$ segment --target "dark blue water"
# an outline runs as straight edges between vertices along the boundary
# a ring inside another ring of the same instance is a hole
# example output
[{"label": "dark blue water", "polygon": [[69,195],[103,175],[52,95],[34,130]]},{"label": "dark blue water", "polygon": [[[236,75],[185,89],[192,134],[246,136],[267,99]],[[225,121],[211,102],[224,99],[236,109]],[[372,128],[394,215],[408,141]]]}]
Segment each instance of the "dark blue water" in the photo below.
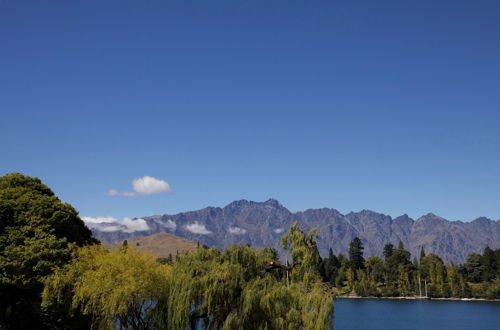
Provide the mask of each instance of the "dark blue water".
[{"label": "dark blue water", "polygon": [[335,308],[334,330],[403,330],[500,330],[500,302],[430,301],[410,300],[343,299],[337,299],[334,304]]}]

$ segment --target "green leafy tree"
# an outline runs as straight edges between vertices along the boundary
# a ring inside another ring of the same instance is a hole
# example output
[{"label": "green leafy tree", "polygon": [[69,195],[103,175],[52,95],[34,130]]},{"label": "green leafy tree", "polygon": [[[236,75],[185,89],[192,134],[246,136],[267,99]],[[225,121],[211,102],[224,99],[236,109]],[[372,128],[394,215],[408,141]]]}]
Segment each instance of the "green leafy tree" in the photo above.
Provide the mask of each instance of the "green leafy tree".
[{"label": "green leafy tree", "polygon": [[[283,239],[283,244],[290,252],[293,262],[291,266],[279,264],[275,250],[267,249],[256,251],[247,246],[233,246],[221,252],[214,248],[194,250],[181,258],[173,265],[171,291],[168,304],[168,321],[165,329],[195,328],[200,325],[216,329],[328,329],[332,328],[333,308],[333,300],[329,287],[322,283],[319,268],[320,260],[313,233],[305,234],[295,223]],[[286,272],[290,274],[287,282]]]},{"label": "green leafy tree", "polygon": [[404,264],[398,264],[398,277],[397,288],[398,286],[399,295],[404,296],[409,296],[411,293],[411,289],[410,278],[408,270],[409,269],[404,266]]},{"label": "green leafy tree", "polygon": [[448,286],[450,290],[450,293],[452,297],[461,297],[463,296],[463,292],[461,292],[460,287],[460,281],[458,272],[455,266],[453,265],[449,265],[451,266],[446,266],[447,280]]},{"label": "green leafy tree", "polygon": [[367,272],[368,276],[372,282],[384,282],[384,261],[379,257],[375,256],[371,256],[366,260],[365,265]]},{"label": "green leafy tree", "polygon": [[282,246],[285,250],[289,250],[293,261],[293,268],[291,272],[291,275],[294,280],[308,282],[315,282],[324,277],[324,270],[321,257],[318,251],[316,242],[317,234],[315,229],[312,230],[306,235],[297,223],[293,223],[290,230],[282,236]]},{"label": "green leafy tree", "polygon": [[43,281],[46,276],[50,275],[55,268],[63,265],[70,260],[73,247],[97,242],[91,236],[91,232],[78,216],[78,212],[68,204],[60,201],[50,189],[37,178],[29,177],[16,173],[0,176],[0,327],[17,328],[40,328],[52,326],[49,312],[43,312],[40,308],[40,296],[43,286]]},{"label": "green leafy tree", "polygon": [[92,321],[92,327],[96,326],[103,329],[113,329],[120,327],[127,329],[150,329],[165,324],[165,313],[170,287],[170,281],[171,267],[160,264],[150,253],[141,253],[133,246],[126,249],[115,249],[109,252],[102,247],[97,245],[80,249],[71,263],[59,269],[46,280],[43,296],[43,305],[49,307],[55,305],[67,304],[70,308],[70,313],[79,312],[90,317]]},{"label": "green leafy tree", "polygon": [[482,264],[482,256],[475,253],[471,253],[468,257],[465,264],[463,266],[463,272],[468,280],[469,281],[474,283],[478,283],[483,279],[483,275],[486,271],[486,267]]}]

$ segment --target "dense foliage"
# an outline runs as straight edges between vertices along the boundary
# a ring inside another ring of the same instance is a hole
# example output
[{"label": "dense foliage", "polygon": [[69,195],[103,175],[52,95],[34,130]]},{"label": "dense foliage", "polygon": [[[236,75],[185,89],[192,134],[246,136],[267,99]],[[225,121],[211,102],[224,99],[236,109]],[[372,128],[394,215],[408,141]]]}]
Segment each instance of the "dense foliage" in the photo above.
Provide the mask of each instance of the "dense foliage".
[{"label": "dense foliage", "polygon": [[160,264],[152,255],[145,253],[140,253],[134,248],[128,248],[116,249],[109,252],[102,246],[95,245],[79,249],[71,262],[58,270],[46,280],[46,284],[43,293],[43,305],[47,307],[56,306],[68,306],[67,312],[71,314],[78,313],[89,316],[92,327],[107,328],[122,327],[126,329],[149,329],[166,321],[163,311],[167,309],[166,305],[168,300],[171,280],[171,267]]},{"label": "dense foliage", "polygon": [[360,264],[362,244],[358,237],[351,242],[348,260],[343,255],[335,256],[331,250],[328,257],[323,260],[327,280],[336,287],[336,292],[340,294],[355,294],[361,296],[415,296],[467,298],[500,298],[500,249],[494,250],[487,247],[482,255],[478,254],[471,254],[464,265],[445,265],[441,258],[435,254],[426,255],[425,251],[421,248],[419,260],[410,260],[411,256],[410,252],[406,250],[401,242],[396,249],[392,244],[386,244],[383,251],[384,258],[373,256]]},{"label": "dense foliage", "polygon": [[40,309],[40,294],[42,290],[44,278],[50,274],[55,267],[62,266],[70,260],[72,248],[96,242],[91,238],[91,232],[79,217],[77,211],[68,204],[60,201],[51,190],[38,179],[14,173],[0,177],[0,327],[25,328],[39,328],[50,321],[50,316]]},{"label": "dense foliage", "polygon": [[172,265],[159,263],[153,256],[138,253],[135,247],[124,246],[120,249],[109,252],[99,247],[81,248],[72,262],[58,269],[55,274],[47,279],[43,295],[45,307],[66,303],[71,306],[70,312],[78,312],[90,317],[94,326],[111,329],[118,325],[130,329],[179,329],[203,327],[214,329],[328,329],[332,327],[333,315],[333,298],[328,285],[322,283],[318,267],[321,262],[312,234],[306,235],[295,225],[284,241],[292,253],[294,266],[281,265],[277,259],[277,253],[271,249],[254,250],[247,246],[233,246],[222,252],[215,248],[200,248],[177,258]]}]

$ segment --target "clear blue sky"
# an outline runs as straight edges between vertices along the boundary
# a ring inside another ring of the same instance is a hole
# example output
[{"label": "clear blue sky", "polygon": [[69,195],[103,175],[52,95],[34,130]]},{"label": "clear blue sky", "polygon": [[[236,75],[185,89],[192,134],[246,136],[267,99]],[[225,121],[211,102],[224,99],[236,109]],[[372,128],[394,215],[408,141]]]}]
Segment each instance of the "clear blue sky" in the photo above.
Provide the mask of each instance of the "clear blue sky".
[{"label": "clear blue sky", "polygon": [[[54,1],[0,0],[0,173],[17,172],[39,177],[63,199],[76,207],[83,216],[131,217],[198,209],[209,205],[222,206],[236,199],[265,200],[271,196],[292,210],[332,206],[345,213],[368,208],[394,216],[406,213],[415,218],[431,211],[449,219],[471,220],[481,215],[500,219],[500,1],[236,1]],[[131,180],[148,175],[168,182],[174,192],[131,197],[107,195],[107,190],[131,191]]]}]

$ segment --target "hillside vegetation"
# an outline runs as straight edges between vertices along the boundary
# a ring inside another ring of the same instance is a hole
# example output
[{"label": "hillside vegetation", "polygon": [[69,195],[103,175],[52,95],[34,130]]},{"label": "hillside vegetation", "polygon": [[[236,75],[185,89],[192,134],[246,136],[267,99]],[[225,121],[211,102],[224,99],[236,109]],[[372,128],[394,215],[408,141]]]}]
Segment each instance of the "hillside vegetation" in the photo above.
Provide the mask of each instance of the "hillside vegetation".
[{"label": "hillside vegetation", "polygon": [[160,233],[147,236],[125,240],[119,243],[107,245],[110,249],[119,248],[125,243],[129,246],[135,246],[137,250],[150,252],[155,256],[159,258],[166,258],[173,257],[179,254],[183,254],[185,252],[191,251],[197,248],[197,244],[183,238],[167,233]]}]

